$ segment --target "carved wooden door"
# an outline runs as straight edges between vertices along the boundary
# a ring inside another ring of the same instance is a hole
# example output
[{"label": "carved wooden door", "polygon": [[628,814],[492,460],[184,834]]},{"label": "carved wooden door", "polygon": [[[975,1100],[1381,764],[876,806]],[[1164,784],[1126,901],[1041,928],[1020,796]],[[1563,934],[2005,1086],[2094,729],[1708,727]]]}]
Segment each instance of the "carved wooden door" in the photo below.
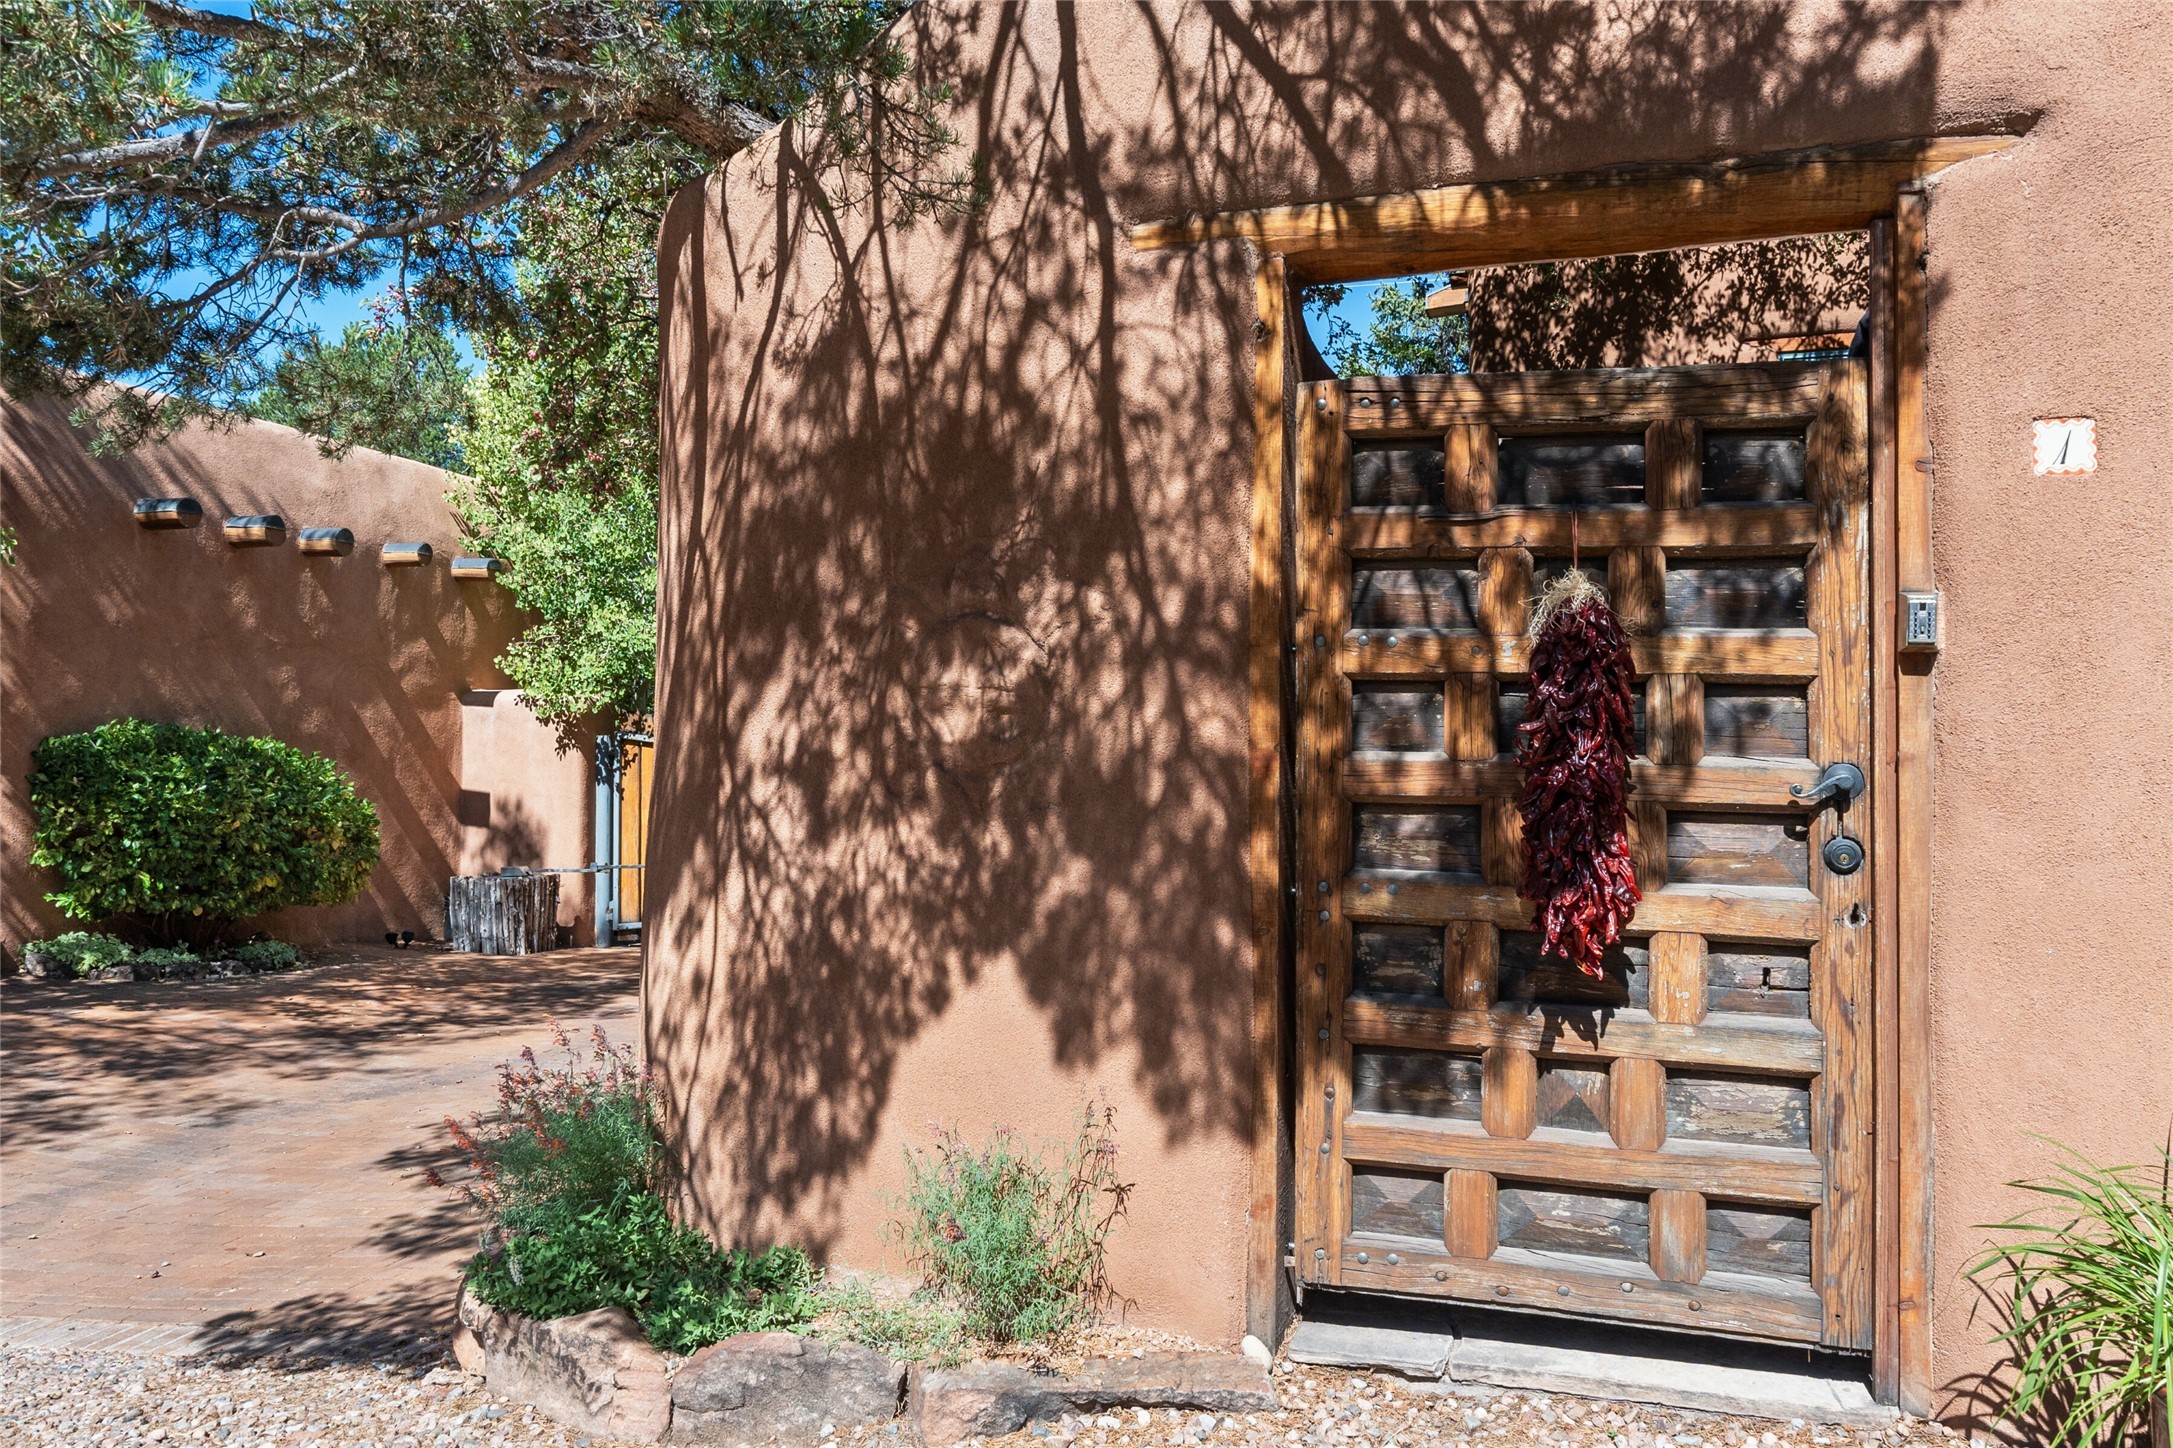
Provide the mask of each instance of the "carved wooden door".
[{"label": "carved wooden door", "polygon": [[[1871,949],[1868,797],[1802,802],[1830,763],[1869,764],[1868,475],[1863,364],[1842,362],[1639,371],[1358,379],[1310,385],[1299,396],[1300,926],[1296,1268],[1308,1282],[1866,1349],[1871,1334]],[[1571,560],[1573,537],[1631,633],[1642,701],[1630,831],[1644,898],[1603,982],[1538,955],[1520,879],[1515,733],[1526,695],[1528,598]]]}]

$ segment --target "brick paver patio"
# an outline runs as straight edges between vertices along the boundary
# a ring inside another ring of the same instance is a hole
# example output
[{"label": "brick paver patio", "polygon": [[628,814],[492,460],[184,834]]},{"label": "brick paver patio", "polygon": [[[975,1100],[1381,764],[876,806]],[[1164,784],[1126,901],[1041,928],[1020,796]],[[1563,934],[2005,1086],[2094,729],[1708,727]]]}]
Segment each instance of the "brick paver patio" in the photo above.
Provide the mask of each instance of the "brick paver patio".
[{"label": "brick paver patio", "polygon": [[556,952],[511,960],[376,948],[341,951],[338,962],[286,975],[225,982],[62,987],[7,981],[0,1001],[0,1343],[104,1345],[132,1335],[136,1347],[258,1346],[359,1356],[402,1349],[449,1323],[455,1267],[472,1247],[473,1218],[423,1175],[448,1163],[442,1119],[489,1105],[495,1065],[528,1045],[544,1048],[553,1016],[578,1037],[596,1022],[621,1041],[634,1038],[639,953],[632,948]]}]

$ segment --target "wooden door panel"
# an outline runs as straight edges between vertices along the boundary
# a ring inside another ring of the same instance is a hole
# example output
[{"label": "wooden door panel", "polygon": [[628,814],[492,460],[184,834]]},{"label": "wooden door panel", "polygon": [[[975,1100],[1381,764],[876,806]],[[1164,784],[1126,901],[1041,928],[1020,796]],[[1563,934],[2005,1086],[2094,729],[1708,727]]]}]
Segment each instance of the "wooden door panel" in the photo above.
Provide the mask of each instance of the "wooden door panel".
[{"label": "wooden door panel", "polygon": [[[1864,800],[1843,815],[1796,801],[1828,762],[1869,756],[1867,460],[1862,366],[1838,363],[1489,377],[1357,379],[1313,386],[1300,396],[1299,587],[1301,870],[1297,1258],[1307,1280],[1856,1348],[1870,1333],[1868,871],[1836,876],[1820,853],[1838,830],[1869,841]],[[1540,957],[1516,883],[1521,868],[1514,741],[1529,659],[1523,624],[1531,594],[1571,563],[1572,539],[1631,631],[1640,707],[1631,843],[1647,893],[1601,981]]]}]

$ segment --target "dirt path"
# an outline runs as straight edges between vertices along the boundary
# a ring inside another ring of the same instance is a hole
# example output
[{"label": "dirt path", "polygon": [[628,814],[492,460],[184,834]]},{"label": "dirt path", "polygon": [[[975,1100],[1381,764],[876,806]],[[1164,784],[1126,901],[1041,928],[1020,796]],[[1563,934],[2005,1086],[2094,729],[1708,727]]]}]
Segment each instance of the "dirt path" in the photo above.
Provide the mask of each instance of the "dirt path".
[{"label": "dirt path", "polygon": [[514,960],[362,947],[290,975],[221,982],[62,987],[7,981],[0,1000],[0,1343],[41,1347],[190,1346],[320,1352],[347,1359],[404,1355],[449,1322],[452,1283],[474,1227],[466,1212],[423,1179],[427,1168],[447,1162],[442,1119],[489,1105],[495,1065],[527,1046],[546,1046],[550,1017],[578,1033],[599,1022],[618,1040],[634,1036],[639,953],[631,948],[558,952]]}]

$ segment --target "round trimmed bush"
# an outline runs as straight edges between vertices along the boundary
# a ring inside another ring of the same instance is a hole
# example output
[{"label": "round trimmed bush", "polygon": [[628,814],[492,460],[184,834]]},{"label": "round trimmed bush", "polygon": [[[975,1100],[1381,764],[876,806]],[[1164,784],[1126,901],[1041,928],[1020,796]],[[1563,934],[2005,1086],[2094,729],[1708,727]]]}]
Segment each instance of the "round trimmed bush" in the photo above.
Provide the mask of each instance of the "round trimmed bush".
[{"label": "round trimmed bush", "polygon": [[338,905],[359,895],[380,855],[376,812],[332,761],[277,740],[131,719],[45,740],[34,750],[31,797],[36,824],[31,863],[57,872],[62,886],[45,897],[64,913],[80,920],[130,920],[154,944],[219,941],[233,920],[289,907]]}]

